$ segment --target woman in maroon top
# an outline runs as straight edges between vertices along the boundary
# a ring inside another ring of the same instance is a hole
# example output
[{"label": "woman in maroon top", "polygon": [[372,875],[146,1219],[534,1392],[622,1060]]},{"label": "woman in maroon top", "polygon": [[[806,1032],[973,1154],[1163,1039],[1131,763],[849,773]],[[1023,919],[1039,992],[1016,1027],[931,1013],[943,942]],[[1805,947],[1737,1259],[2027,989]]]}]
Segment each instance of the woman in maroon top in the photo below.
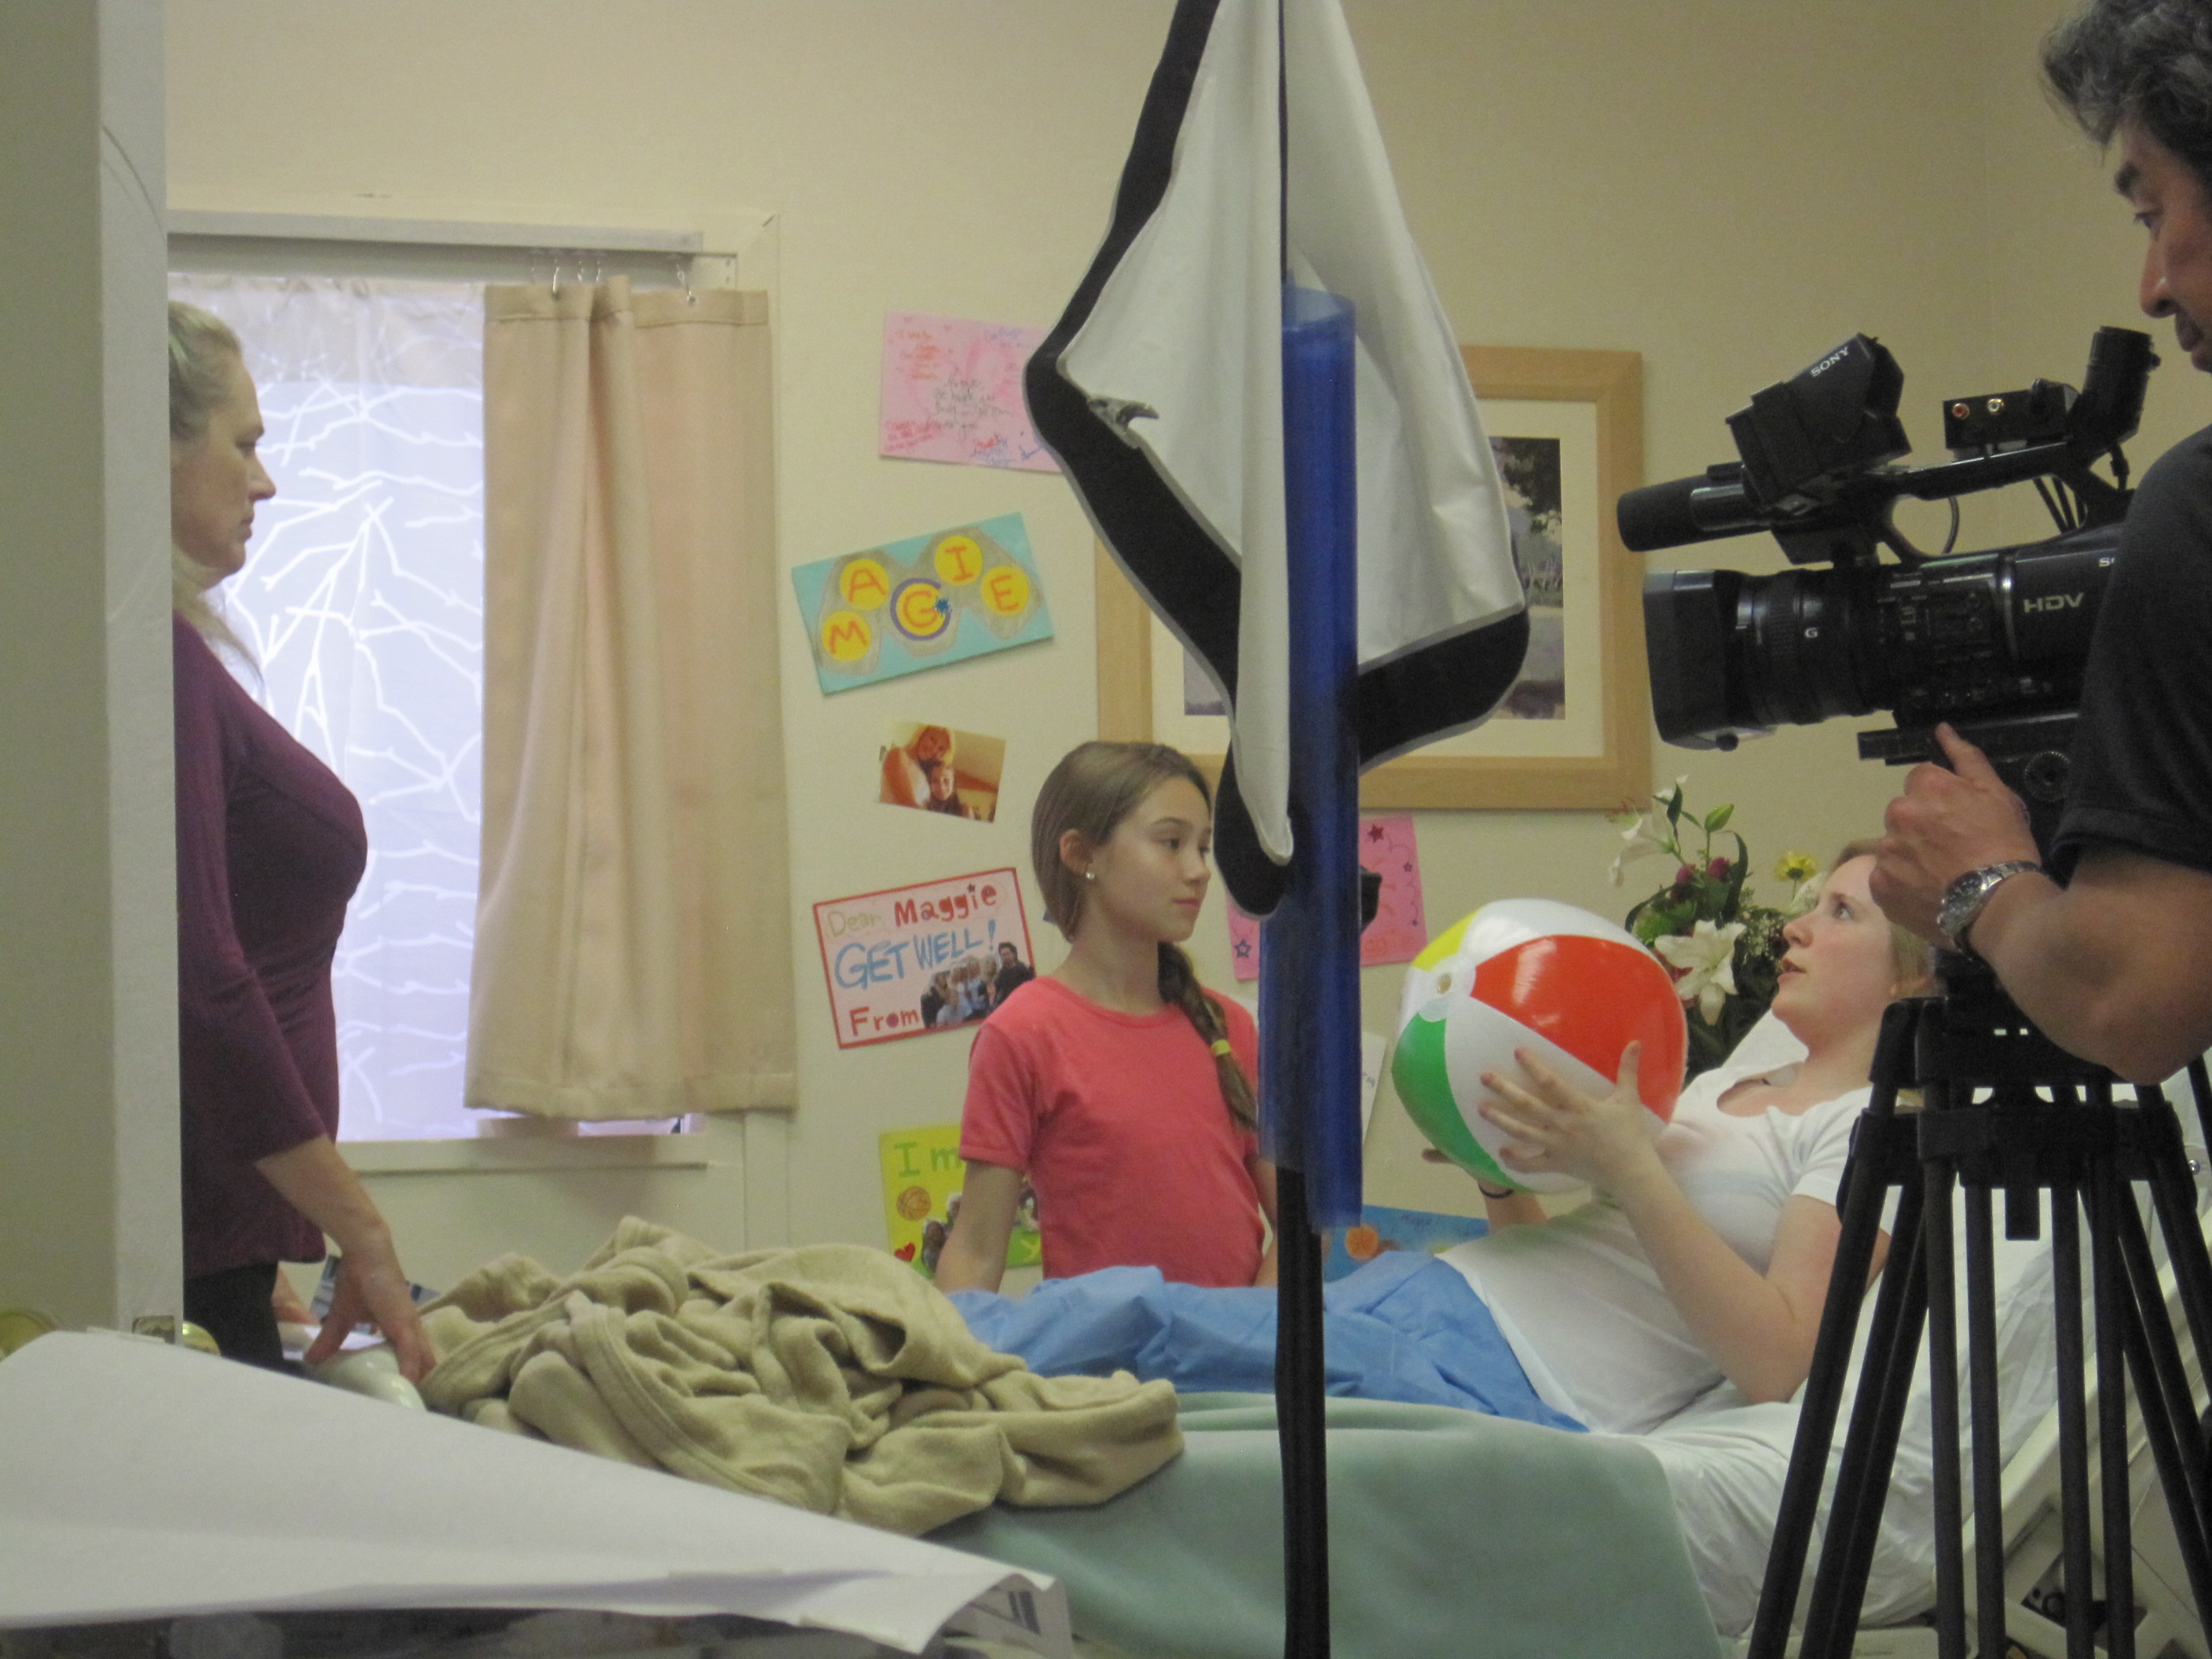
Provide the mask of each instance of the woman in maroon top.
[{"label": "woman in maroon top", "polygon": [[181,1098],[185,1316],[211,1333],[228,1356],[277,1367],[283,1363],[273,1305],[281,1261],[320,1261],[327,1234],[343,1257],[333,1304],[307,1359],[327,1358],[359,1321],[374,1320],[392,1343],[403,1373],[419,1380],[432,1363],[386,1223],[333,1145],[338,1120],[338,1073],[330,972],[346,908],[367,860],[359,806],[343,784],[258,707],[217,660],[210,641],[244,655],[243,648],[207,603],[205,592],[242,568],[255,505],[275,493],[256,453],[263,422],[235,335],[214,316],[172,303],[169,331]]}]

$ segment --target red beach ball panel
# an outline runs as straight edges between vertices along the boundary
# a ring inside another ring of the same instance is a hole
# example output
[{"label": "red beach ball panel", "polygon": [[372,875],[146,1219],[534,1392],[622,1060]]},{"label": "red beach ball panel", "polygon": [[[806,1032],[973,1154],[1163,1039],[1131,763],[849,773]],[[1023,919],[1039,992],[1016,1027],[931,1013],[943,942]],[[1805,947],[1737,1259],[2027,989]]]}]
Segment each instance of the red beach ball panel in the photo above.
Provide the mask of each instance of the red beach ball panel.
[{"label": "red beach ball panel", "polygon": [[1679,1000],[1665,968],[1647,951],[1601,938],[1555,933],[1500,951],[1478,965],[1469,994],[1516,1018],[1607,1078],[1616,1074],[1621,1053],[1631,1040],[1643,1043],[1638,1093],[1647,1107],[1662,1117],[1669,1115],[1680,1089],[1686,1055],[1686,1031]]}]

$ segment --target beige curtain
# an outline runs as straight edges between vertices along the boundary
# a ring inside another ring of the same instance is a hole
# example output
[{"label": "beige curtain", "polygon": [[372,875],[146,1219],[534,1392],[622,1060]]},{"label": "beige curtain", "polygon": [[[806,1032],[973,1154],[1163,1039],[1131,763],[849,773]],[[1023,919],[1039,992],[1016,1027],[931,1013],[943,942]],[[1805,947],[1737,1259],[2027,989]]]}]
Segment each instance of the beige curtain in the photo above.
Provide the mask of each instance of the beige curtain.
[{"label": "beige curtain", "polygon": [[796,1095],[773,535],[766,295],[730,291],[632,294],[622,278],[604,285],[491,287],[485,296],[486,595],[483,854],[465,1097],[469,1106],[571,1119],[670,1117],[687,1112],[793,1107]]}]

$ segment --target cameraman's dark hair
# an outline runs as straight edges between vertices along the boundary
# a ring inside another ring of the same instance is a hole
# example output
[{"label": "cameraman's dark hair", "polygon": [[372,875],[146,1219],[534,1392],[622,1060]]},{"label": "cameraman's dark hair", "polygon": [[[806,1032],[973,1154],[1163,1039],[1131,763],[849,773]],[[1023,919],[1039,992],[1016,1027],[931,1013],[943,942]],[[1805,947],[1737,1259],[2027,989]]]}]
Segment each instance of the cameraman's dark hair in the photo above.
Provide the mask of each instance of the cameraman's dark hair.
[{"label": "cameraman's dark hair", "polygon": [[2212,200],[2212,8],[2201,0],[2093,0],[2080,13],[2056,27],[2044,42],[2043,69],[2050,90],[2091,138],[2107,145],[2124,125],[2139,128],[2185,163]]}]

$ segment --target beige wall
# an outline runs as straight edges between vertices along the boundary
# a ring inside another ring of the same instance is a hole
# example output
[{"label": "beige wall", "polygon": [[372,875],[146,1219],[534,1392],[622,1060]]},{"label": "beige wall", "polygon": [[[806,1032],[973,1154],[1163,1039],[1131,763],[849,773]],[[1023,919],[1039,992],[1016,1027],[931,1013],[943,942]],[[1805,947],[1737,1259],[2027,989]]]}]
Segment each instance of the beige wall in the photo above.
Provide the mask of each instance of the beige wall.
[{"label": "beige wall", "polygon": [[130,1324],[139,1316],[173,1315],[179,1305],[173,853],[161,356],[162,171],[160,11],[155,0],[60,0],[8,15],[0,95],[0,285],[40,301],[7,308],[0,323],[0,609],[20,623],[0,653],[0,1305],[37,1308],[70,1323]]},{"label": "beige wall", "polygon": [[[168,0],[171,179],[176,201],[235,207],[376,196],[505,204],[514,219],[613,223],[641,211],[775,213],[781,546],[787,564],[1010,509],[1026,514],[1060,632],[1054,642],[824,700],[815,689],[793,611],[783,613],[803,1104],[790,1136],[791,1231],[798,1237],[881,1237],[873,1146],[880,1130],[957,1115],[968,1041],[937,1036],[842,1054],[834,1048],[807,905],[828,896],[1023,859],[1023,823],[1042,770],[1093,728],[1088,532],[1059,479],[876,459],[873,428],[880,317],[892,308],[1039,324],[1052,319],[1091,257],[1170,8],[1157,0]],[[2131,234],[2087,152],[2039,103],[2029,52],[2056,0],[1857,0],[1782,7],[1764,0],[1346,0],[1412,221],[1462,339],[1486,343],[1632,349],[1646,362],[1648,476],[1662,479],[1728,456],[1724,415],[1856,329],[1881,336],[1906,368],[1908,424],[1932,445],[1940,396],[2079,374],[2091,326],[2130,317]],[[1655,775],[1687,771],[1698,801],[1731,799],[1762,863],[1789,845],[1825,848],[1872,829],[1895,778],[1854,761],[1847,721],[1714,757],[1660,750]],[[1625,896],[1604,882],[1616,832],[1589,814],[1425,814],[1419,825],[1430,917],[1440,925],[1492,896],[1544,893],[1618,914]],[[876,736],[890,718],[926,718],[1008,738],[1002,821],[981,827],[872,805]],[[744,1229],[735,1160],[675,1191],[629,1176],[549,1195],[572,1236],[614,1207],[668,1201],[706,1232],[720,1212]],[[1455,1203],[1462,1190],[1420,1166],[1386,1109],[1370,1191],[1382,1201]],[[406,1226],[428,1232],[469,1200],[453,1178],[408,1176]],[[1771,547],[1734,542],[1680,560],[1773,568]],[[1198,937],[1202,970],[1226,983],[1225,930],[1216,908]],[[2153,406],[2166,438],[2179,434],[2193,394],[2168,383]],[[1368,974],[1369,1024],[1387,1027],[1398,974]],[[495,1207],[530,1249],[532,1205],[508,1194]],[[1970,507],[1968,546],[2019,517]]]}]

